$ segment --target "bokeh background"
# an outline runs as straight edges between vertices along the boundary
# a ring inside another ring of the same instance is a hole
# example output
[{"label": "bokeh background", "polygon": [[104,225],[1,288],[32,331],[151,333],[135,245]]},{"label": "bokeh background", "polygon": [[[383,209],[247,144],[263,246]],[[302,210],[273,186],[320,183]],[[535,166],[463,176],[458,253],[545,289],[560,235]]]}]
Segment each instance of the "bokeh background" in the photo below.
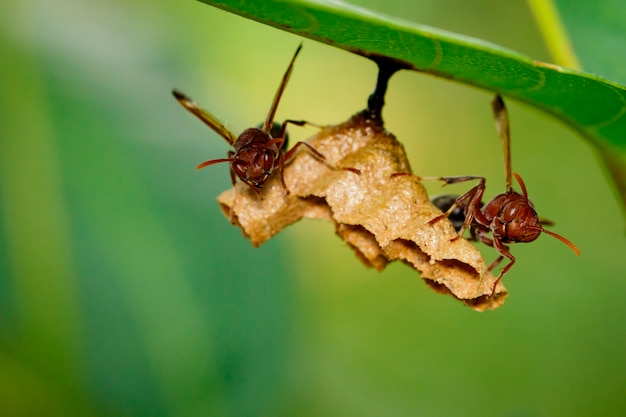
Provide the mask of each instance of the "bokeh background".
[{"label": "bokeh background", "polygon": [[[292,226],[257,250],[221,215],[214,198],[231,184],[226,164],[195,172],[196,163],[226,155],[227,144],[177,104],[169,91],[176,86],[191,95],[237,133],[263,119],[285,67],[301,39],[196,2],[33,0],[0,4],[0,416],[559,416],[618,415],[626,409],[626,302],[626,244],[622,211],[592,148],[581,137],[557,121],[529,107],[510,101],[513,168],[522,174],[539,214],[556,222],[554,230],[575,242],[584,254],[579,258],[550,236],[512,249],[519,260],[504,280],[511,295],[501,310],[478,313],[428,289],[412,269],[395,263],[381,273],[366,269],[326,223],[305,221]],[[414,72],[401,72],[391,79],[384,116],[388,127],[404,143],[415,172],[421,175],[485,175],[488,198],[504,189],[502,157],[489,106],[491,93]],[[332,125],[363,108],[375,82],[376,66],[365,59],[307,39],[276,116]],[[358,4],[391,15],[482,38],[542,60],[551,61],[525,2],[443,0],[401,1],[358,0]],[[294,140],[309,137],[315,129],[293,129]],[[442,192],[438,184],[430,184],[432,193]],[[495,252],[481,247],[488,260]],[[463,191],[468,185],[442,191]]]}]

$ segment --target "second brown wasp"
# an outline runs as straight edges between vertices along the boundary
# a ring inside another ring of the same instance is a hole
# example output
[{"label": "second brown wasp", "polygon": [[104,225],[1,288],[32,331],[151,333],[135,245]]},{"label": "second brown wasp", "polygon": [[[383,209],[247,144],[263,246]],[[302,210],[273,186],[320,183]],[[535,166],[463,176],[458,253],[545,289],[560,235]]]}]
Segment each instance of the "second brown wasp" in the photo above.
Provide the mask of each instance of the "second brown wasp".
[{"label": "second brown wasp", "polygon": [[[303,121],[285,120],[279,129],[275,129],[274,117],[280,100],[292,72],[295,60],[303,45],[300,44],[291,60],[272,102],[264,123],[259,127],[254,127],[246,129],[237,137],[229,130],[215,117],[179,90],[174,89],[172,93],[182,106],[196,116],[223,138],[233,147],[235,151],[228,151],[227,158],[209,160],[198,165],[197,170],[217,163],[230,162],[231,183],[235,184],[237,176],[260,196],[260,190],[271,175],[276,171],[280,173],[282,185],[288,195],[289,193],[283,175],[284,166],[292,160],[300,146],[304,146],[314,157],[323,162],[326,158],[310,145],[305,142],[297,142],[290,151],[285,151],[286,139],[286,130],[289,123],[302,126],[307,123]],[[277,131],[276,137],[272,135]]]},{"label": "second brown wasp", "polygon": [[[525,185],[521,177],[516,173],[511,173],[510,138],[509,117],[502,97],[497,95],[492,102],[492,107],[497,128],[502,144],[506,176],[506,191],[496,196],[486,204],[481,201],[485,190],[485,178],[478,176],[442,177],[437,179],[449,184],[458,183],[471,180],[479,180],[478,185],[456,199],[443,214],[432,219],[429,223],[433,224],[457,212],[462,207],[465,219],[456,237],[451,240],[459,239],[465,230],[469,228],[472,235],[475,239],[495,248],[499,255],[497,259],[489,266],[489,270],[493,270],[506,257],[510,262],[501,269],[494,284],[490,297],[495,293],[496,286],[503,276],[515,264],[515,258],[511,253],[506,243],[529,242],[536,240],[542,232],[556,238],[564,243],[580,256],[580,251],[572,242],[562,236],[543,228],[542,223],[528,197]],[[519,183],[522,193],[513,190],[512,177]]]}]

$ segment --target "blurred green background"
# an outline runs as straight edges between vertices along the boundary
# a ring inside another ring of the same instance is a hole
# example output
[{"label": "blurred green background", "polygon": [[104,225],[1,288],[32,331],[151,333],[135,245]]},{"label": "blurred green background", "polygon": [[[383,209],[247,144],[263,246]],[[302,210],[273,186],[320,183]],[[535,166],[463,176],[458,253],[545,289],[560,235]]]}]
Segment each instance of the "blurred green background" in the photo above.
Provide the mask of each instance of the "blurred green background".
[{"label": "blurred green background", "polygon": [[[519,262],[504,278],[511,295],[501,310],[479,313],[428,289],[414,271],[398,263],[381,273],[366,269],[326,223],[304,221],[291,227],[257,250],[221,215],[214,198],[231,184],[226,164],[195,172],[196,163],[226,155],[226,143],[178,105],[169,91],[175,86],[189,94],[237,133],[263,119],[287,63],[301,39],[193,1],[82,2],[33,0],[0,4],[0,416],[560,416],[617,415],[626,409],[626,302],[624,217],[591,147],[567,127],[526,106],[511,102],[513,170],[521,173],[540,215],[557,222],[553,230],[574,241],[584,254],[579,258],[550,236],[512,249]],[[402,72],[392,77],[384,115],[388,127],[405,145],[415,172],[421,175],[486,175],[488,198],[504,190],[502,158],[489,107],[490,93],[414,72]],[[306,40],[276,117],[308,120],[321,124],[339,123],[364,107],[375,81],[376,65],[361,57]],[[492,41],[541,60],[551,61],[525,2],[474,1],[470,9],[463,0],[398,1],[360,0],[358,4],[392,15]],[[316,130],[292,128],[292,140],[305,139]],[[467,185],[445,188],[430,184],[432,193],[467,190]],[[495,258],[495,251],[481,247],[488,260]]]}]

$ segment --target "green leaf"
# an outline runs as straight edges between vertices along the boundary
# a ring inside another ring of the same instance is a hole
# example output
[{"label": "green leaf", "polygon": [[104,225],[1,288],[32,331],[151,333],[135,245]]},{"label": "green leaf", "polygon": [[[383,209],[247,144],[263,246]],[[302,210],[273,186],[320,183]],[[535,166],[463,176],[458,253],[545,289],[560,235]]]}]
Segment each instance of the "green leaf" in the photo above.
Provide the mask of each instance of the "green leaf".
[{"label": "green leaf", "polygon": [[567,31],[574,49],[586,71],[596,74],[620,83],[626,83],[626,69],[623,58],[623,53],[626,42],[626,3],[621,0],[596,0],[592,2],[585,0],[553,0]]},{"label": "green leaf", "polygon": [[410,69],[450,79],[502,94],[544,110],[562,120],[587,138],[597,149],[609,171],[621,196],[622,204],[626,208],[626,87],[594,75],[534,60],[521,54],[488,42],[383,15],[336,0],[265,1],[237,0],[200,0],[205,3],[272,26],[371,58],[386,57],[404,63]]}]

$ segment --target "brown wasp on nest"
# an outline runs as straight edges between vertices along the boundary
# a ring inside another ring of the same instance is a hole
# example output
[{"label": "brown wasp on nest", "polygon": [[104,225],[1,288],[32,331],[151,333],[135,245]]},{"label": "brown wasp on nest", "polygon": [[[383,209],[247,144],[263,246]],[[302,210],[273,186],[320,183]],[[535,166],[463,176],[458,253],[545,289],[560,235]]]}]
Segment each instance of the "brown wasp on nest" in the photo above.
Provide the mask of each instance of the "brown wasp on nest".
[{"label": "brown wasp on nest", "polygon": [[[303,125],[307,122],[287,120],[277,129],[273,129],[275,112],[292,70],[300,46],[291,61],[276,94],[264,124],[259,128],[249,128],[237,137],[229,131],[213,116],[181,92],[174,90],[174,94],[181,104],[224,138],[235,150],[228,152],[228,158],[212,160],[200,164],[198,168],[221,162],[229,162],[234,187],[217,197],[222,209],[232,223],[239,226],[254,246],[259,246],[287,226],[305,218],[327,220],[335,225],[336,233],[352,247],[360,260],[368,266],[381,270],[391,261],[400,260],[419,271],[426,283],[438,292],[450,294],[478,311],[500,307],[508,294],[501,282],[493,275],[477,249],[466,240],[457,238],[457,231],[446,217],[455,210],[472,208],[471,215],[479,208],[481,195],[477,195],[471,206],[464,201],[450,202],[445,206],[452,208],[445,214],[430,201],[419,177],[413,176],[403,146],[384,128],[381,115],[388,80],[402,65],[379,59],[379,76],[375,91],[368,100],[368,108],[338,125],[321,127],[319,133],[305,142],[298,142],[289,152],[285,148],[286,124]],[[460,214],[465,228],[471,227],[473,219]],[[298,148],[307,151],[295,153]],[[236,182],[237,176],[244,182]]]},{"label": "brown wasp on nest", "polygon": [[[445,213],[433,219],[428,223],[433,224],[444,218],[451,219],[458,232],[455,240],[461,238],[465,230],[469,228],[472,238],[494,248],[499,255],[489,267],[490,271],[494,269],[506,258],[510,261],[501,269],[497,278],[493,285],[491,296],[495,293],[498,284],[504,275],[514,264],[516,259],[509,250],[508,243],[534,242],[543,232],[561,241],[580,256],[580,251],[572,242],[560,235],[543,228],[543,224],[551,225],[551,221],[541,220],[528,196],[525,184],[520,175],[512,172],[511,167],[509,118],[503,99],[497,94],[492,103],[496,127],[500,135],[504,159],[506,187],[506,192],[497,195],[487,203],[482,202],[486,179],[480,176],[440,177],[434,179],[443,181],[444,185],[474,180],[479,180],[478,184],[463,195],[458,197],[450,204],[444,199],[437,200],[448,207]],[[516,179],[522,191],[521,194],[513,189],[512,176]],[[462,224],[459,217],[463,218]]]}]

